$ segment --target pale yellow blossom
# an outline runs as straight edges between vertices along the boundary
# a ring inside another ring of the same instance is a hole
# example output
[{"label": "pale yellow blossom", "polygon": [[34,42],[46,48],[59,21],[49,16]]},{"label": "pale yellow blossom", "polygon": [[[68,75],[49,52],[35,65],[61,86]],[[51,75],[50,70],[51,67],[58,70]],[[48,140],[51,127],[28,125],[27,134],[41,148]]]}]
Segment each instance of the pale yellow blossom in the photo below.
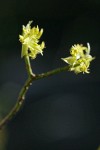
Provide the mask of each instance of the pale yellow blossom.
[{"label": "pale yellow blossom", "polygon": [[61,59],[70,65],[70,71],[73,71],[77,74],[81,72],[85,73],[89,73],[89,70],[90,62],[95,58],[91,56],[90,53],[90,45],[91,44],[87,43],[87,47],[86,47],[81,44],[77,44],[71,47],[70,52],[71,56],[70,56],[66,58],[63,58]]},{"label": "pale yellow blossom", "polygon": [[38,26],[36,27],[31,28],[31,25],[32,21],[28,21],[30,22],[25,26],[23,24],[22,29],[22,35],[19,35],[19,39],[22,44],[22,48],[21,57],[28,56],[32,58],[33,59],[35,59],[37,55],[38,54],[44,55],[43,54],[43,49],[45,48],[45,44],[43,41],[40,45],[39,42],[39,40],[43,33],[43,29],[39,30],[39,27]]}]

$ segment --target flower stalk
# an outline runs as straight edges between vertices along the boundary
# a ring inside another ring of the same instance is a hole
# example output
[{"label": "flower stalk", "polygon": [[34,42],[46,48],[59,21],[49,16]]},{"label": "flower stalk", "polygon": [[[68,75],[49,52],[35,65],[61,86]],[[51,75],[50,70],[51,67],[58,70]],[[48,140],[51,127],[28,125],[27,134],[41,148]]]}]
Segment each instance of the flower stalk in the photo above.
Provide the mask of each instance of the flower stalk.
[{"label": "flower stalk", "polygon": [[0,125],[0,129],[1,129],[7,125],[11,120],[15,118],[16,115],[20,112],[25,101],[25,97],[27,93],[29,88],[32,84],[33,81],[41,79],[47,77],[57,74],[61,72],[67,71],[69,70],[69,66],[65,66],[65,67],[58,68],[45,73],[43,73],[33,76],[29,76],[21,90],[19,94],[19,96],[15,105],[12,109],[2,121],[1,119]]},{"label": "flower stalk", "polygon": [[29,77],[31,76],[35,77],[35,74],[33,73],[30,61],[29,56],[24,56],[25,63],[27,72]]}]

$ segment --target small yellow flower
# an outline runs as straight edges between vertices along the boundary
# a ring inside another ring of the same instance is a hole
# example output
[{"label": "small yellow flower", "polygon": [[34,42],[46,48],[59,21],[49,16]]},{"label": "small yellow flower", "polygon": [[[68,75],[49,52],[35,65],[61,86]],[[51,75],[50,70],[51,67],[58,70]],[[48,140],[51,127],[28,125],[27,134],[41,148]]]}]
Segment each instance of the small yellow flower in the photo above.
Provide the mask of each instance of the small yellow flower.
[{"label": "small yellow flower", "polygon": [[37,54],[41,53],[39,54],[43,55],[43,49],[45,48],[45,44],[43,41],[40,45],[39,42],[39,40],[43,33],[43,29],[39,30],[39,27],[38,26],[36,27],[31,28],[31,25],[32,21],[28,21],[30,22],[25,26],[23,24],[22,29],[22,35],[19,35],[19,39],[22,44],[22,48],[21,57],[28,56],[32,58],[33,59],[35,59],[37,55]]},{"label": "small yellow flower", "polygon": [[87,43],[87,47],[85,47],[81,44],[78,44],[71,47],[70,52],[71,56],[66,58],[63,58],[61,59],[70,65],[70,71],[73,71],[77,74],[81,72],[85,73],[89,73],[89,70],[90,62],[95,58],[91,56],[90,53],[90,45],[91,44]]}]

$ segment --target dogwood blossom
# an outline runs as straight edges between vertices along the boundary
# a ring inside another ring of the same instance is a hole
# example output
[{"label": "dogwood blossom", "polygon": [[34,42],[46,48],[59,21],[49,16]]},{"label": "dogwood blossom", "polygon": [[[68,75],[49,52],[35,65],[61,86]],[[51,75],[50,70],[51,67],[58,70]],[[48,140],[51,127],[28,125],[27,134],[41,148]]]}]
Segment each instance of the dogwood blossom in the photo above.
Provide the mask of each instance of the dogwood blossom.
[{"label": "dogwood blossom", "polygon": [[90,53],[90,45],[91,44],[87,43],[87,47],[86,47],[81,44],[76,44],[71,47],[70,52],[71,56],[70,56],[66,58],[63,58],[61,59],[70,65],[70,71],[73,71],[77,74],[81,72],[85,73],[89,73],[89,70],[90,62],[95,58],[91,56]]},{"label": "dogwood blossom", "polygon": [[22,35],[19,35],[19,39],[22,44],[22,48],[21,57],[28,56],[32,58],[33,59],[35,59],[37,55],[37,54],[41,53],[39,54],[43,55],[43,49],[45,48],[45,44],[43,41],[40,45],[39,42],[39,40],[43,33],[43,29],[40,29],[40,31],[38,26],[36,27],[31,28],[31,25],[32,21],[28,21],[30,22],[25,26],[23,24],[22,29]]}]

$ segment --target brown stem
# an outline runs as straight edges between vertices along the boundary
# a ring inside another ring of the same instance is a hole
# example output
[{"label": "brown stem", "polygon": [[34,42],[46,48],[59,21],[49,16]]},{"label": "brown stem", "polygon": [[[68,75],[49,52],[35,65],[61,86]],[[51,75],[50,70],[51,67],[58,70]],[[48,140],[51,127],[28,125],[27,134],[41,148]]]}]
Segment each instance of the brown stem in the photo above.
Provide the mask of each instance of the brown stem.
[{"label": "brown stem", "polygon": [[18,100],[17,101],[15,105],[12,109],[2,121],[1,119],[0,125],[0,129],[1,129],[11,121],[17,114],[21,109],[24,103],[26,94],[29,88],[33,81],[44,78],[49,76],[54,75],[56,74],[64,71],[68,71],[69,70],[69,66],[65,66],[65,67],[55,69],[45,73],[40,74],[33,76],[35,75],[30,75],[28,79],[26,81],[19,94]]}]

